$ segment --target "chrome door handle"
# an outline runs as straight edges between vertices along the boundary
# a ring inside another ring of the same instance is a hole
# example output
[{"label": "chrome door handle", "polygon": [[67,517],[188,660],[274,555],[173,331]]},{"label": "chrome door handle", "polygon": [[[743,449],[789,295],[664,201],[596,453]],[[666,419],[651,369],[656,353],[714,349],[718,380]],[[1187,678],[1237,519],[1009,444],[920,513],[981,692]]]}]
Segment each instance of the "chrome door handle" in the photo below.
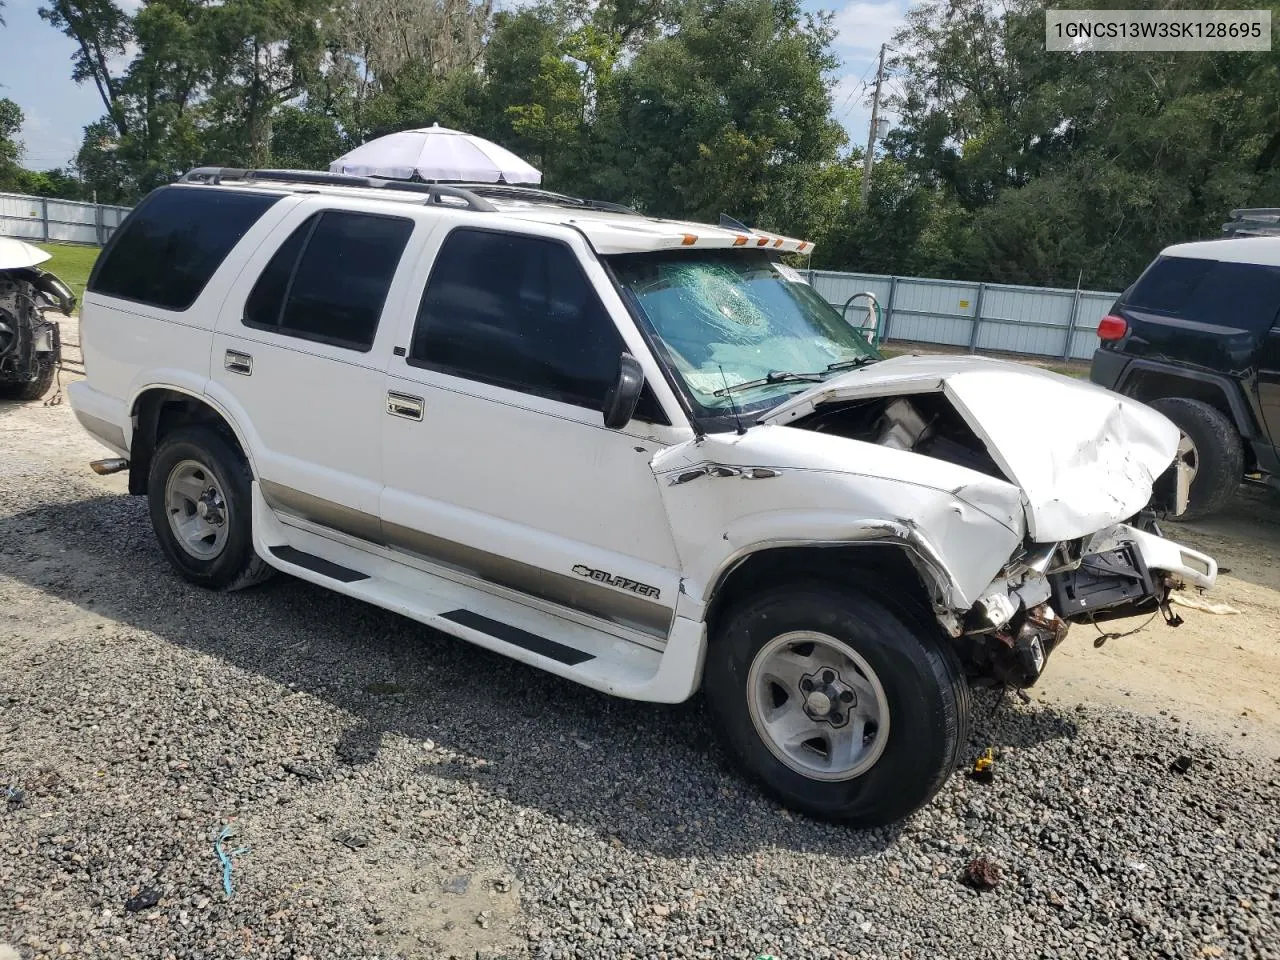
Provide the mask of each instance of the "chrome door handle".
[{"label": "chrome door handle", "polygon": [[247,376],[252,374],[252,355],[239,351],[227,349],[224,356],[224,368],[231,372]]},{"label": "chrome door handle", "polygon": [[423,420],[424,410],[424,403],[423,398],[388,390],[386,402],[387,412],[391,415],[418,421]]}]

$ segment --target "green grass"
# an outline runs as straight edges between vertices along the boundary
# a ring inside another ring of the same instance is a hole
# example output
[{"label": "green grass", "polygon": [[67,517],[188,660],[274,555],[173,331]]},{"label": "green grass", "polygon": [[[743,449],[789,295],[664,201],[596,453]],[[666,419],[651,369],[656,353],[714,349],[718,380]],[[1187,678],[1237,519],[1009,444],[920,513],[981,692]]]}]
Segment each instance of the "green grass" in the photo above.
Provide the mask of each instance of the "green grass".
[{"label": "green grass", "polygon": [[73,244],[49,243],[34,245],[52,255],[51,259],[39,265],[43,269],[56,275],[70,287],[78,300],[82,298],[89,275],[100,251],[97,247]]}]

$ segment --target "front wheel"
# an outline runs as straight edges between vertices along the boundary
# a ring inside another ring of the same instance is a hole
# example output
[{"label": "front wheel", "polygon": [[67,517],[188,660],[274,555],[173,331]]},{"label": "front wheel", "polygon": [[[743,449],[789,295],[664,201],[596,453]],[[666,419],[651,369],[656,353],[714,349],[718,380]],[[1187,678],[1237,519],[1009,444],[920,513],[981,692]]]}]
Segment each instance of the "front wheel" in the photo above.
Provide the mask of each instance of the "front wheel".
[{"label": "front wheel", "polygon": [[903,818],[929,801],[954,769],[967,739],[969,692],[960,664],[942,636],[921,618],[919,624],[860,594],[832,586],[817,584],[778,588],[730,612],[713,640],[706,671],[706,692],[727,744],[739,762],[785,805],[815,817],[863,827],[880,826]]}]

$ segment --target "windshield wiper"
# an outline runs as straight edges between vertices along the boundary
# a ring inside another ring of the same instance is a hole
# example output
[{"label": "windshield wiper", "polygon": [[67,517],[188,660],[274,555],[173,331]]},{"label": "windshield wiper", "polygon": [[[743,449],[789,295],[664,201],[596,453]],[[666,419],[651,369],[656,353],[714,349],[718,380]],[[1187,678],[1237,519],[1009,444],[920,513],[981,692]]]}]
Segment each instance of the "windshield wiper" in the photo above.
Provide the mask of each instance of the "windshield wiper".
[{"label": "windshield wiper", "polygon": [[878,358],[867,355],[836,362],[827,365],[826,371],[834,371],[852,369],[860,367],[877,361]]},{"label": "windshield wiper", "polygon": [[742,382],[714,391],[713,396],[723,396],[746,389],[781,383],[800,382],[821,382],[824,376],[819,373],[798,373],[782,371],[770,372],[766,377],[754,380]]}]

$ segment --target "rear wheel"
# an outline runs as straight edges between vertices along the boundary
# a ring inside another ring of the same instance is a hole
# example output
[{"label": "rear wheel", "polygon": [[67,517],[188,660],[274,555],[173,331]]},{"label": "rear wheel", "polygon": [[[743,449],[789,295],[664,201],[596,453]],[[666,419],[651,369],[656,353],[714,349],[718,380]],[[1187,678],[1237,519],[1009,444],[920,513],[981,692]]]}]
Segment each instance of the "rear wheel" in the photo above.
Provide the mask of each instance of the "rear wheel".
[{"label": "rear wheel", "polygon": [[251,474],[247,463],[223,436],[207,426],[192,426],[178,429],[162,437],[152,459],[148,487],[150,514],[155,532],[165,556],[179,573],[194,584],[215,589],[238,589],[266,579],[273,571],[253,550],[251,524]]},{"label": "rear wheel", "polygon": [[903,818],[929,801],[954,769],[967,738],[969,693],[959,662],[939,632],[893,612],[873,599],[839,588],[818,583],[777,588],[729,612],[714,638],[707,665],[706,693],[729,748],[741,764],[786,805],[819,818],[872,828]]},{"label": "rear wheel", "polygon": [[1169,418],[1184,433],[1178,456],[1191,474],[1187,510],[1177,519],[1193,520],[1216,513],[1230,501],[1242,479],[1244,467],[1244,455],[1242,441],[1233,422],[1219,410],[1206,402],[1188,398],[1172,397],[1154,400],[1149,405]]}]

